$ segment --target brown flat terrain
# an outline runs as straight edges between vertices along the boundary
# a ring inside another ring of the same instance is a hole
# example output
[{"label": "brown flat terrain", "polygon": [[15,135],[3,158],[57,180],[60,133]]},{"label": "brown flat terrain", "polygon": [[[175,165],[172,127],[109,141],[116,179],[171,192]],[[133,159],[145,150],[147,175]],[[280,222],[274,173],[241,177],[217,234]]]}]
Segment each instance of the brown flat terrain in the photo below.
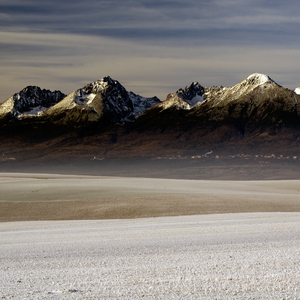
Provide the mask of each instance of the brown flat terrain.
[{"label": "brown flat terrain", "polygon": [[166,179],[123,177],[110,177],[74,175],[60,175],[17,173],[0,173],[0,221],[57,220],[141,218],[147,217],[231,213],[256,212],[300,212],[300,180],[264,181],[223,181]]},{"label": "brown flat terrain", "polygon": [[48,161],[42,159],[26,160],[6,161],[0,161],[0,172],[5,173],[38,173],[76,175],[111,176],[124,177],[161,178],[177,179],[208,180],[300,180],[300,156],[295,160],[291,157],[282,160],[276,159],[253,158],[249,159],[238,158],[234,159],[216,159],[212,158],[192,159],[166,159],[144,158],[127,159],[123,158],[116,159],[105,158],[102,160],[96,160],[91,156],[88,160],[77,156],[77,160],[70,158],[65,160],[61,158]]}]

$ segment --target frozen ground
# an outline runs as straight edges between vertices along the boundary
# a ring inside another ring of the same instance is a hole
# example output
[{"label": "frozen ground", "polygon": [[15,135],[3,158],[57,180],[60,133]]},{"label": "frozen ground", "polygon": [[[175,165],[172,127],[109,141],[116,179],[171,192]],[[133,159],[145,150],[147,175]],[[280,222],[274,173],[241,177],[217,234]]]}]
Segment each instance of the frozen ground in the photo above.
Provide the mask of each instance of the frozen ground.
[{"label": "frozen ground", "polygon": [[0,298],[5,299],[230,299],[300,299],[300,213],[238,213],[234,214],[182,216],[121,220],[6,222],[0,224]]}]

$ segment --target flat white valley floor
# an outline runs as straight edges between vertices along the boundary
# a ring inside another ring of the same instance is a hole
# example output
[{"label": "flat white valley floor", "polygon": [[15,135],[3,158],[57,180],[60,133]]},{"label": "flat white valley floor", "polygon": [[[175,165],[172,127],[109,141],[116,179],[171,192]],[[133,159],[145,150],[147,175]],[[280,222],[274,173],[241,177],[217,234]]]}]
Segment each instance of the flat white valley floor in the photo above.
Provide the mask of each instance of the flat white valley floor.
[{"label": "flat white valley floor", "polygon": [[94,220],[6,222],[0,223],[0,299],[7,299],[234,299],[300,299],[300,213],[238,213],[236,214],[202,215],[149,218],[125,220]]},{"label": "flat white valley floor", "polygon": [[272,181],[214,181],[58,175],[38,174],[0,173],[0,299],[202,299],[300,299],[300,180]]}]

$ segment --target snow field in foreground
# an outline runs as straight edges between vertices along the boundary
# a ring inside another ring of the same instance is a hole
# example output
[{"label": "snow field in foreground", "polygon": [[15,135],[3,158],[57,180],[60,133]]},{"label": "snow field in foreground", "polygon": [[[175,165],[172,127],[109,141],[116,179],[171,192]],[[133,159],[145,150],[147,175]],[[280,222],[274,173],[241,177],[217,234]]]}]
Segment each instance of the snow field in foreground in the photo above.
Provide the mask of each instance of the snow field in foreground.
[{"label": "snow field in foreground", "polygon": [[5,299],[184,299],[300,299],[300,213],[249,213],[242,214],[206,215],[125,220],[69,221],[52,221],[30,222],[0,223],[0,298]]}]

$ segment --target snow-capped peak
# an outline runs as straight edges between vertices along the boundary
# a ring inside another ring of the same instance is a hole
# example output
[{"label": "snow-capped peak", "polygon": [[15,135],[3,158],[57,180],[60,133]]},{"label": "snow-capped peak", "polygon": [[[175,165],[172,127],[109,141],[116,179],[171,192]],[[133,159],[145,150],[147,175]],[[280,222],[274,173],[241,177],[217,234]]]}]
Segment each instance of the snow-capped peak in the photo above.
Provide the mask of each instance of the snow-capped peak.
[{"label": "snow-capped peak", "polygon": [[262,86],[273,85],[273,84],[277,85],[277,83],[271,79],[268,75],[258,73],[254,73],[249,76],[241,82],[230,88],[226,90],[223,96],[224,99],[230,97],[231,100],[237,99],[242,95],[247,94],[251,92],[256,88],[260,86]]},{"label": "snow-capped peak", "polygon": [[91,105],[92,102],[98,93],[102,93],[103,92],[110,87],[113,89],[116,89],[120,91],[124,89],[119,82],[114,80],[111,77],[107,76],[94,82],[92,82],[74,92],[74,102],[78,105]]},{"label": "snow-capped peak", "polygon": [[9,114],[15,118],[21,118],[25,116],[35,116],[42,115],[45,110],[61,101],[66,95],[59,91],[52,91],[44,89],[43,90],[37,86],[28,86],[12,96],[0,105],[0,116],[2,115]]},{"label": "snow-capped peak", "polygon": [[121,86],[119,82],[112,79],[111,77],[107,76],[94,82],[88,84],[81,89],[80,90],[85,94],[97,94],[97,93],[102,91],[109,86],[116,86],[120,87]]},{"label": "snow-capped peak", "polygon": [[55,114],[59,114],[63,111],[71,110],[76,109],[74,110],[84,111],[83,117],[85,118],[86,111],[92,112],[90,115],[93,120],[98,120],[104,116],[106,120],[109,120],[115,123],[129,122],[133,121],[146,110],[161,101],[157,97],[150,98],[146,98],[127,91],[119,82],[107,76],[92,83],[90,83],[79,89],[71,93],[62,101],[47,111],[47,115]]},{"label": "snow-capped peak", "polygon": [[258,73],[254,73],[247,77],[246,80],[249,84],[257,85],[261,85],[267,83],[276,83],[267,75]]}]

